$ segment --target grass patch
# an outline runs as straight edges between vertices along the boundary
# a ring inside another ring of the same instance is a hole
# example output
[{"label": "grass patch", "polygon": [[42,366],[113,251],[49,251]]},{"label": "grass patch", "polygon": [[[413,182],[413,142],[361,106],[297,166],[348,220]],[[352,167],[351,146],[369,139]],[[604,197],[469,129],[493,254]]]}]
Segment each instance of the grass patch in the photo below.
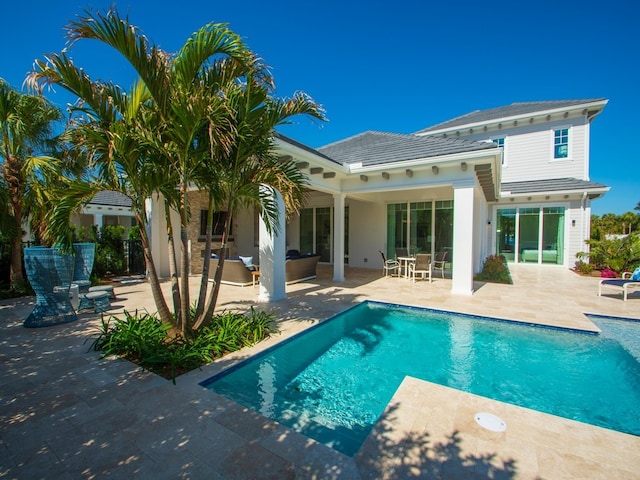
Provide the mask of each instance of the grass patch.
[{"label": "grass patch", "polygon": [[275,323],[275,316],[262,311],[257,311],[252,307],[249,314],[227,312],[214,316],[211,324],[194,332],[187,338],[180,336],[169,336],[170,327],[162,323],[156,315],[136,312],[132,313],[124,311],[124,318],[111,317],[107,319],[103,318],[91,346],[93,350],[102,352],[103,356],[119,356],[139,365],[143,368],[173,381],[181,374],[202,366],[229,353],[257,343],[279,331]]}]

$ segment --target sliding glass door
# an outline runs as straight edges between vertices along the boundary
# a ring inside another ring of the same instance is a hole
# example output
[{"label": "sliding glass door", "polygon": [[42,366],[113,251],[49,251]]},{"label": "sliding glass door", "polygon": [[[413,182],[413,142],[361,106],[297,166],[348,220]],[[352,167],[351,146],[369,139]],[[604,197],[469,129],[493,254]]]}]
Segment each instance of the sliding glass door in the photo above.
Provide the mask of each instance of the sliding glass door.
[{"label": "sliding glass door", "polygon": [[[302,254],[313,253],[320,255],[320,262],[329,263],[333,262],[333,207],[303,208],[300,214],[300,251]],[[345,206],[345,263],[348,263],[348,254],[349,250],[348,243],[348,206]]]},{"label": "sliding glass door", "polygon": [[496,249],[497,254],[504,255],[509,262],[564,265],[565,233],[565,207],[522,207],[517,208],[497,209]]}]

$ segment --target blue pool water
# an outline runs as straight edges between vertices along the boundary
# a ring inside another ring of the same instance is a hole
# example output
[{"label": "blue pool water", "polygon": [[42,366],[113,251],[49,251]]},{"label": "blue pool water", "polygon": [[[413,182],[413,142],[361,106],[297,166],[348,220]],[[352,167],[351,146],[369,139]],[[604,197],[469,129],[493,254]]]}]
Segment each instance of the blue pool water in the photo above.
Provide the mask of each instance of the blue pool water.
[{"label": "blue pool water", "polygon": [[505,402],[640,436],[640,323],[594,316],[590,318],[603,330],[601,336],[437,311],[364,302],[266,352],[204,382],[204,386],[341,452],[351,456],[357,451],[406,375]]}]

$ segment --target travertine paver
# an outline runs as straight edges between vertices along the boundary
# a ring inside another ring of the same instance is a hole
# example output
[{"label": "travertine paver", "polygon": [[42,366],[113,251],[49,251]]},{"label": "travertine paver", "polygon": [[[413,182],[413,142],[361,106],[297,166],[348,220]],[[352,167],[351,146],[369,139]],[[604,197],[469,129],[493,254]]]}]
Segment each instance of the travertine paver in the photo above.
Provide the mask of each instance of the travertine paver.
[{"label": "travertine paver", "polygon": [[[556,478],[640,478],[639,438],[550,416],[413,379],[407,378],[358,454],[352,459],[200,387],[198,383],[224,368],[362,300],[369,299],[574,328],[596,329],[583,313],[640,318],[640,292],[634,293],[626,303],[614,294],[597,297],[597,278],[581,277],[565,269],[528,266],[512,266],[513,285],[478,284],[473,297],[450,295],[450,280],[435,278],[433,284],[381,277],[382,271],[346,269],[346,282],[333,283],[331,268],[320,266],[318,279],[287,287],[287,300],[257,306],[277,313],[283,332],[251,349],[235,353],[208,366],[180,377],[175,385],[122,360],[101,359],[86,341],[99,323],[95,315],[82,314],[77,322],[39,329],[23,329],[22,322],[33,307],[33,298],[0,303],[0,478],[165,478],[222,479],[245,478]],[[139,309],[155,310],[147,283],[131,283],[116,287],[118,298],[111,313]],[[219,309],[244,309],[256,304],[259,288],[222,286]],[[507,431],[498,434],[480,429],[471,416],[480,409],[490,410],[507,420]]]}]

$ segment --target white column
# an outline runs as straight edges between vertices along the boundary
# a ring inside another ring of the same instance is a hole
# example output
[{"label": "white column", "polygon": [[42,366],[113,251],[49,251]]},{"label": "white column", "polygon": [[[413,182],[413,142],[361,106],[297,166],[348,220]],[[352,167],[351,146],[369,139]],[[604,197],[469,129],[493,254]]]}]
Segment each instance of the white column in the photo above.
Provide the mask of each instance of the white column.
[{"label": "white column", "polygon": [[101,213],[95,213],[94,216],[94,225],[98,225],[96,226],[100,227],[99,230],[101,230],[102,225],[103,227],[103,214]]},{"label": "white column", "polygon": [[151,251],[157,273],[160,278],[165,278],[169,277],[170,273],[168,258],[168,250],[167,227],[164,211],[164,200],[159,195],[155,195],[151,198],[149,198],[145,201],[145,205],[147,220],[147,233],[149,238]]},{"label": "white column", "polygon": [[[286,228],[285,211],[284,201],[280,193],[277,191],[269,189],[269,193],[273,193],[275,202],[277,206],[278,216],[277,223],[270,234],[261,216],[259,223],[260,232],[259,239],[260,277],[260,292],[257,300],[264,302],[271,302],[280,300],[286,298],[285,283]],[[268,189],[263,186],[262,189]]]},{"label": "white column", "polygon": [[333,230],[334,257],[333,262],[334,268],[333,281],[342,282],[345,280],[344,273],[344,256],[345,246],[344,242],[345,234],[345,217],[344,213],[345,209],[345,194],[334,194],[334,221]]},{"label": "white column", "polygon": [[473,272],[473,246],[476,239],[474,232],[474,187],[464,187],[454,188],[454,214],[453,237],[452,287],[451,292],[455,294],[471,295],[474,291]]}]

